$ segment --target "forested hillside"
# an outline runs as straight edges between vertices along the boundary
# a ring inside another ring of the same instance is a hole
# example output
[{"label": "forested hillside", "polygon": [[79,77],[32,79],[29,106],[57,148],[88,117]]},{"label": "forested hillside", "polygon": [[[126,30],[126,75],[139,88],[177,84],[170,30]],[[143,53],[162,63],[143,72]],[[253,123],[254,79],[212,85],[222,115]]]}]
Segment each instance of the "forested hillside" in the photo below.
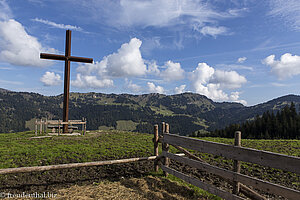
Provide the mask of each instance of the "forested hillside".
[{"label": "forested hillside", "polygon": [[235,131],[238,130],[242,131],[243,138],[268,139],[300,139],[300,114],[296,112],[295,104],[292,101],[291,105],[287,105],[280,111],[276,113],[268,111],[264,112],[262,116],[256,116],[254,120],[250,121],[248,120],[241,124],[232,124],[223,129],[219,130],[215,130],[213,133],[214,136],[232,138]]},{"label": "forested hillside", "polygon": [[[116,129],[152,133],[154,124],[164,121],[170,124],[172,133],[178,133],[182,135],[188,135],[200,130],[205,132],[223,128],[230,124],[237,123],[241,123],[248,119],[254,119],[256,115],[261,115],[267,110],[276,112],[293,101],[298,109],[300,102],[300,96],[290,95],[278,98],[265,103],[249,107],[244,106],[238,103],[219,102],[215,102],[202,95],[192,93],[188,93],[173,95],[151,94],[137,95],[121,94],[83,93],[70,93],[70,104],[69,119],[80,119],[83,117],[87,118],[87,128],[91,130],[99,129]],[[0,132],[12,132],[28,130],[33,128],[33,122],[37,119],[43,118],[54,119],[62,119],[62,108],[63,96],[44,96],[36,93],[16,92],[0,89]]]}]

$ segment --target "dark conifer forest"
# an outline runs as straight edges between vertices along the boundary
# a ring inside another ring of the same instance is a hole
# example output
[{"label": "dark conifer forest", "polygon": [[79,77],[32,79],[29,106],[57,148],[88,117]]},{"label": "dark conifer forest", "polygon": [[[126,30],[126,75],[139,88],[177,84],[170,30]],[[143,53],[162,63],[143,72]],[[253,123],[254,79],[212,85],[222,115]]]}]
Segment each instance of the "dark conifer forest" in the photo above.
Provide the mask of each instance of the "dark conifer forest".
[{"label": "dark conifer forest", "polygon": [[234,132],[238,130],[242,132],[242,138],[265,139],[300,139],[300,114],[296,110],[295,104],[293,102],[289,105],[287,105],[281,110],[276,113],[268,111],[264,112],[261,116],[257,115],[253,120],[247,120],[246,122],[239,124],[232,124],[228,126],[223,129],[218,129],[212,132],[213,136],[232,138],[234,133]]}]

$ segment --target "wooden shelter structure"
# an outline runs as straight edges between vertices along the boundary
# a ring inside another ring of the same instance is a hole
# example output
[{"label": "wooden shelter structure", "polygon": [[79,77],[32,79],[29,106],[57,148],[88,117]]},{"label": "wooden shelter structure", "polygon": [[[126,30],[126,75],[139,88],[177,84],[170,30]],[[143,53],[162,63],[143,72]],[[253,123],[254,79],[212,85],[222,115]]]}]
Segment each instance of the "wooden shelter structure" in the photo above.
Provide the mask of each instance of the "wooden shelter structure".
[{"label": "wooden shelter structure", "polygon": [[[68,125],[68,128],[71,129],[78,129],[78,127],[73,125],[81,125],[82,131],[81,135],[85,135],[86,133],[86,122],[87,122],[85,118],[81,119],[83,120],[68,120],[68,122],[63,122],[63,120],[46,120],[48,119],[43,120],[43,119],[35,121],[35,134],[37,137],[38,133],[43,134],[47,133],[48,128],[52,129],[52,133],[58,131],[58,135],[62,134],[63,127],[64,125]],[[65,133],[64,131],[63,133]]]}]

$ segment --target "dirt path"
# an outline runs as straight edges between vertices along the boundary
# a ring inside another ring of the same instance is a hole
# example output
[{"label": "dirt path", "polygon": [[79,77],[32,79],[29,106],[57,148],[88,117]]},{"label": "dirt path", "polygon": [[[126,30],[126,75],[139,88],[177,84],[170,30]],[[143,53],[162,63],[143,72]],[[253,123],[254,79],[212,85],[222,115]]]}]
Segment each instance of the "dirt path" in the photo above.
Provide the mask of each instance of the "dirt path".
[{"label": "dirt path", "polygon": [[74,185],[69,188],[61,189],[57,191],[57,199],[72,199],[85,200],[92,199],[115,200],[132,200],[139,199],[144,200],[148,199],[155,200],[159,200],[163,199],[170,200],[194,200],[203,199],[198,196],[190,189],[186,187],[177,184],[166,179],[150,176],[140,178],[136,178],[122,179],[119,181],[113,182],[109,181],[105,181],[98,183],[91,184],[83,186]]},{"label": "dirt path", "polygon": [[[156,200],[199,200],[206,199],[198,195],[192,190],[184,186],[182,186],[177,183],[164,178],[149,176],[139,178],[122,178],[118,181],[114,181],[104,180],[101,182],[95,182],[91,184],[79,185],[76,184],[66,188],[58,189],[51,191],[51,195],[56,198],[46,198],[46,199],[69,200],[92,200],[96,199],[103,200],[149,200],[147,199]],[[3,198],[6,199],[37,199],[35,198]]]}]

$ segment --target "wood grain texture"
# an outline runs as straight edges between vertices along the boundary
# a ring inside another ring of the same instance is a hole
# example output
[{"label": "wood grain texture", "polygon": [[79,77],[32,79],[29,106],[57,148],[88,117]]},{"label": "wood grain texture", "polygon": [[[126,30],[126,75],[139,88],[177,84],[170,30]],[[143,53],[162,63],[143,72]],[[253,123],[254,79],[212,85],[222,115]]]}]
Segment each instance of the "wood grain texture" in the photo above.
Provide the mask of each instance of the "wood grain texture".
[{"label": "wood grain texture", "polygon": [[[159,133],[158,130],[158,125],[154,125],[154,136],[153,140],[154,144],[154,156],[158,156],[159,155],[158,146]],[[158,160],[157,160],[155,161],[154,162],[154,169],[157,173],[159,170]]]},{"label": "wood grain texture", "polygon": [[[234,135],[235,136],[234,145],[235,146],[241,147],[241,133],[240,131],[236,131]],[[234,160],[233,167],[233,171],[237,173],[240,173],[241,168],[240,161],[238,160]],[[236,181],[234,181],[233,184],[233,192],[234,194],[238,194],[240,191],[240,183]]]},{"label": "wood grain texture", "polygon": [[216,155],[225,157],[230,159],[243,161],[257,164],[270,167],[279,169],[300,174],[300,157],[291,156],[275,153],[259,150],[248,148],[242,147],[238,147],[230,145],[213,142],[207,141],[181,136],[170,134],[164,134],[163,142],[180,146],[186,148],[194,150],[205,153],[210,153]]},{"label": "wood grain texture", "polygon": [[0,169],[0,174],[5,174],[20,173],[29,172],[46,171],[60,169],[64,169],[80,167],[84,167],[97,166],[113,164],[127,163],[132,162],[150,160],[154,160],[160,158],[157,156],[151,156],[149,157],[132,158],[126,159],[115,160],[99,161],[94,162],[76,163],[64,164],[56,165],[42,166],[30,167],[10,168],[4,169]]},{"label": "wood grain texture", "polygon": [[162,170],[179,178],[195,186],[203,189],[211,193],[227,200],[244,200],[244,198],[238,196],[222,190],[210,184],[205,183],[201,181],[200,180],[189,176],[175,170],[171,168],[161,165]]},{"label": "wood grain texture", "polygon": [[269,193],[280,195],[292,200],[299,200],[300,198],[300,191],[289,188],[276,184],[265,181],[255,178],[241,174],[214,166],[207,163],[189,159],[184,157],[180,157],[170,153],[164,152],[163,151],[163,156],[166,156],[172,159],[190,166],[222,177],[225,179],[229,180],[229,182],[234,182],[234,181],[243,183],[243,184],[251,186],[257,189],[262,190]]}]

